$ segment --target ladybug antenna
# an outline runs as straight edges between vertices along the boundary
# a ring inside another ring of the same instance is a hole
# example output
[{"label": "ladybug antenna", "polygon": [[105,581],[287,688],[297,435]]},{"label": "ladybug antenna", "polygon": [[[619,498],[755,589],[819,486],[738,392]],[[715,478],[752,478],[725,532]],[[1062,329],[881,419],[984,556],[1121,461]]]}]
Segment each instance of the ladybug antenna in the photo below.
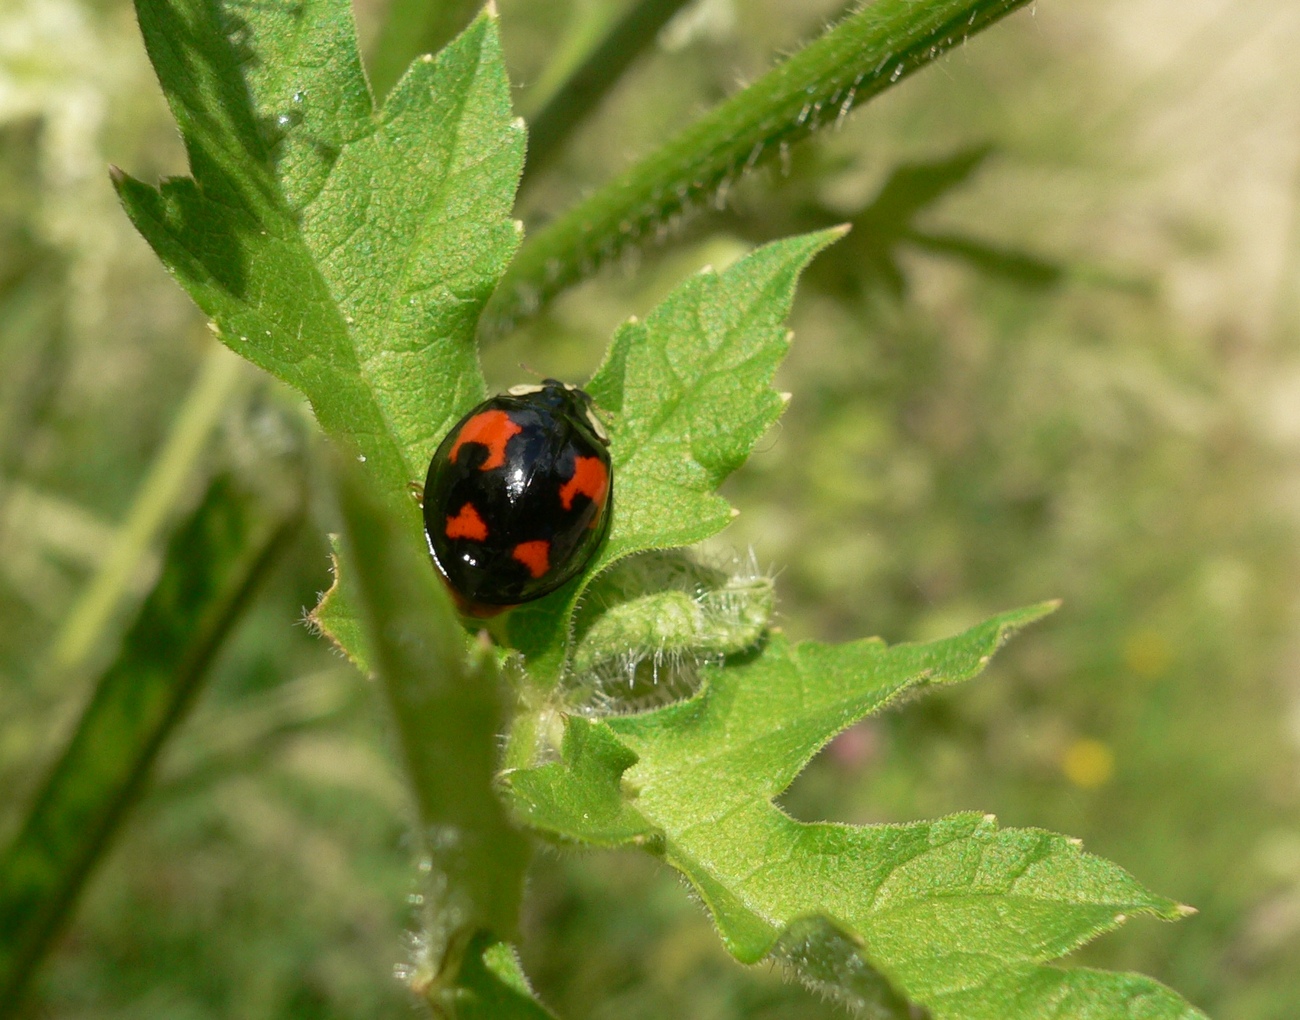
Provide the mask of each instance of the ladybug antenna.
[{"label": "ladybug antenna", "polygon": [[553,384],[557,384],[556,380],[543,377],[541,373],[522,362],[518,366],[524,371],[541,381],[540,383],[522,384],[509,387],[507,391],[511,396],[524,396],[542,392]]}]

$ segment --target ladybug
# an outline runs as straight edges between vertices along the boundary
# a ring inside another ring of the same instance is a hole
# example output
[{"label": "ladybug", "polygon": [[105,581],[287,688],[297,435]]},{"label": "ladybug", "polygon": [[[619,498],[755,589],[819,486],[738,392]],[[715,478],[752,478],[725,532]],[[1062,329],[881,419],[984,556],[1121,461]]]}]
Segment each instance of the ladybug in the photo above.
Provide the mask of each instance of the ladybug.
[{"label": "ladybug", "polygon": [[451,429],[432,457],[424,489],[423,518],[431,553],[464,613],[485,617],[551,593],[580,572],[596,552],[609,529],[612,478],[607,435],[592,409],[592,400],[582,389],[548,378],[540,385],[514,387],[477,405]]}]

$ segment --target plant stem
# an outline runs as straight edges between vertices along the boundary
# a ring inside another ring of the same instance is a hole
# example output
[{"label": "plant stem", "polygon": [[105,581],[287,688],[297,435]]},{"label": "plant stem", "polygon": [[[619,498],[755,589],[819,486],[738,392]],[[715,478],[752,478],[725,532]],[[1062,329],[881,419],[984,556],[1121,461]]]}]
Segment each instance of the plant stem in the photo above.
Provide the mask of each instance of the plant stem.
[{"label": "plant stem", "polygon": [[1024,4],[1027,0],[879,0],[848,18],[750,86],[705,115],[632,168],[543,229],[525,244],[484,313],[483,328],[488,335],[502,332],[518,318],[534,312],[550,298],[648,234],[663,233],[672,221],[711,198],[725,197],[725,189],[750,170],[779,155],[826,123],[837,122],[847,113]]},{"label": "plant stem", "polygon": [[531,850],[526,838],[511,825],[494,789],[503,712],[499,674],[492,653],[470,642],[409,523],[405,506],[385,506],[367,475],[341,455],[334,459],[343,527],[344,568],[349,571],[358,609],[368,637],[369,665],[381,678],[420,820],[419,836],[432,868],[447,879],[437,902],[429,902],[430,929],[445,946],[481,927],[510,938],[517,930],[523,875]]},{"label": "plant stem", "polygon": [[578,123],[599,103],[627,69],[655,38],[660,30],[689,0],[637,0],[547,101],[540,111],[530,120],[526,176],[538,172],[554,155]]},{"label": "plant stem", "polygon": [[540,718],[538,710],[519,705],[512,719],[508,729],[502,763],[502,771],[531,767],[534,763],[535,751],[540,728]]},{"label": "plant stem", "polygon": [[213,343],[166,439],[139,488],[112,547],[92,580],[66,617],[49,651],[45,669],[56,677],[85,665],[95,649],[102,646],[106,629],[129,592],[140,563],[156,540],[192,475],[193,468],[225,409],[242,373],[242,360],[221,345]]},{"label": "plant stem", "polygon": [[276,560],[302,523],[301,506],[272,510],[237,489],[227,477],[218,477],[209,487],[204,500],[169,543],[164,569],[124,642],[122,652],[103,675],[65,751],[49,775],[17,837],[0,858],[0,1020],[16,1015],[22,994],[53,939],[68,917],[89,875],[142,790],[153,761],[201,687],[224,640]]}]

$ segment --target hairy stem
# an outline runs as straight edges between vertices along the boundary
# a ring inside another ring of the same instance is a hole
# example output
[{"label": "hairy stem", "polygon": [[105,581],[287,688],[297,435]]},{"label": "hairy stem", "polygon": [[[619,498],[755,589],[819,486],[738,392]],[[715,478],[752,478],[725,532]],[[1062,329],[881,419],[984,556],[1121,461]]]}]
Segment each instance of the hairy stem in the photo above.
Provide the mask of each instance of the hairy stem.
[{"label": "hairy stem", "polygon": [[486,928],[507,938],[516,932],[523,876],[530,852],[528,841],[510,824],[494,790],[503,707],[496,661],[484,646],[469,643],[447,595],[428,562],[428,554],[409,529],[405,506],[389,506],[374,495],[369,478],[340,455],[336,463],[345,552],[344,565],[350,572],[373,659],[370,664],[380,677],[418,813],[422,842],[432,867],[447,878],[433,919],[438,940],[449,946],[475,929]]},{"label": "hairy stem", "polygon": [[720,194],[743,174],[775,157],[825,124],[832,122],[1024,4],[1027,0],[879,0],[849,17],[743,91],[727,100],[606,186],[543,229],[525,244],[484,313],[483,328],[489,334],[499,333],[627,247],[664,230],[674,219]]}]

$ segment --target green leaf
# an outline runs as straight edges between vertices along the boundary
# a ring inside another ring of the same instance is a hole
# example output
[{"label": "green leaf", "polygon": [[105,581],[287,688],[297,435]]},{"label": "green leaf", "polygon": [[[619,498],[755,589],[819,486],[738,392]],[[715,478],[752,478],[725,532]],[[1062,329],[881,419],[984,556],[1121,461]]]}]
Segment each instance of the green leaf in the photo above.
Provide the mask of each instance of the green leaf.
[{"label": "green leaf", "polygon": [[[145,42],[186,144],[193,176],[150,188],[115,170],[114,179],[127,212],[170,271],[215,323],[223,343],[307,395],[322,428],[358,451],[375,480],[390,496],[423,478],[431,452],[454,421],[486,394],[474,339],[479,312],[517,247],[520,226],[509,217],[525,148],[522,123],[513,119],[494,15],[486,12],[438,56],[418,59],[375,111],[359,58],[348,0],[308,0],[296,5],[246,4],[230,0],[138,0],[137,11]],[[332,635],[358,664],[368,658],[355,639],[343,631]],[[355,615],[336,593],[334,615]],[[411,528],[417,527],[413,503],[407,502]],[[329,612],[316,617],[328,629]]]},{"label": "green leaf", "polygon": [[515,261],[485,315],[485,327],[495,332],[538,307],[624,249],[638,243],[674,217],[698,207],[752,169],[774,159],[824,125],[834,121],[1020,7],[1028,0],[877,0],[854,13],[780,65],[654,150],[650,155],[532,236]]},{"label": "green leaf", "polygon": [[525,146],[522,124],[513,120],[494,16],[485,13],[441,54],[415,61],[379,111],[374,110],[358,55],[348,0],[308,0],[292,5],[239,3],[234,0],[138,0],[137,11],[145,42],[186,144],[193,177],[168,180],[155,190],[117,171],[115,180],[127,213],[180,283],[215,322],[225,344],[307,395],[324,430],[349,442],[366,460],[376,482],[393,494],[422,477],[433,448],[455,419],[485,394],[473,338],[480,310],[518,244],[519,227],[509,217]]},{"label": "green leaf", "polygon": [[274,509],[239,489],[227,476],[213,480],[200,507],[177,529],[166,549],[163,571],[126,636],[120,653],[102,676],[68,746],[47,779],[16,838],[0,858],[0,1017],[17,1009],[22,992],[62,924],[66,921],[84,884],[142,790],[155,758],[201,687],[224,640],[302,520],[299,506]]},{"label": "green leaf", "polygon": [[498,734],[502,727],[504,702],[495,659],[489,650],[470,642],[424,549],[399,512],[373,491],[357,466],[339,462],[339,499],[344,525],[344,549],[374,669],[382,682],[418,807],[422,840],[429,864],[444,881],[431,883],[442,891],[429,897],[428,944],[435,979],[440,980],[441,954],[480,928],[508,938],[515,933],[524,872],[530,850],[527,839],[510,824],[494,790]]},{"label": "green leaf", "polygon": [[[756,442],[778,418],[785,403],[771,387],[772,378],[790,343],[785,324],[799,274],[814,255],[843,232],[832,230],[779,241],[759,249],[721,273],[706,269],[682,283],[644,321],[630,320],[615,333],[606,359],[586,389],[607,416],[614,484],[613,516],[609,538],[587,577],[632,553],[692,544],[719,532],[733,519],[730,504],[713,490],[743,462]],[[535,679],[556,678],[563,664],[569,621],[584,581],[511,613],[510,642],[526,654]]]},{"label": "green leaf", "polygon": [[853,229],[836,258],[818,266],[804,284],[826,290],[836,297],[863,297],[881,289],[900,299],[909,289],[900,258],[906,246],[963,262],[979,272],[1031,289],[1047,289],[1072,280],[1142,294],[1142,281],[1098,268],[1067,264],[1034,253],[991,243],[957,232],[940,232],[918,225],[926,213],[969,179],[981,167],[992,150],[987,144],[962,149],[937,159],[903,163],[894,168],[872,200],[851,216],[822,202],[812,183],[832,168],[816,166],[818,154],[812,153],[812,167],[794,176],[782,190],[781,201],[769,203],[760,219],[733,215],[726,224],[732,232],[756,244],[770,238],[810,230],[847,220]]},{"label": "green leaf", "polygon": [[[916,224],[921,215],[957,188],[966,183],[985,161],[992,149],[985,145],[965,149],[936,160],[903,164],[895,168],[870,204],[851,219],[854,228],[851,241],[852,257],[844,261],[852,270],[842,273],[841,286],[849,293],[862,293],[878,282],[899,298],[906,292],[906,281],[897,256],[905,243],[964,261],[976,269],[1028,287],[1043,288],[1058,284],[1067,276],[1064,266],[1030,253],[1002,248],[956,234],[937,234],[920,229]],[[822,214],[830,218],[829,209]]]},{"label": "green leaf", "polygon": [[905,292],[906,284],[898,259],[899,248],[922,213],[967,181],[983,165],[991,150],[986,144],[962,150],[937,160],[902,164],[894,169],[870,204],[853,218],[853,256],[844,263],[851,268],[844,281],[849,292],[862,292],[878,281],[899,297]]},{"label": "green leaf", "polygon": [[331,571],[333,578],[330,588],[320,596],[318,604],[307,616],[307,622],[318,634],[328,640],[364,674],[369,675],[372,671],[371,663],[373,656],[368,647],[368,640],[357,606],[356,594],[350,579],[341,566],[342,555],[337,536],[331,535]]},{"label": "green leaf", "polygon": [[493,942],[488,936],[480,934],[471,942],[461,969],[461,980],[454,999],[454,1015],[457,1020],[554,1020],[554,1015],[538,1002],[522,969],[513,947],[503,942]]},{"label": "green leaf", "polygon": [[[772,803],[816,752],[844,727],[919,688],[959,682],[977,674],[1009,634],[1053,609],[1049,605],[1003,614],[953,639],[890,648],[875,639],[832,647],[809,641],[793,645],[777,633],[763,650],[742,661],[709,670],[697,696],[655,711],[597,721],[574,717],[568,722],[561,761],[507,775],[520,819],[555,839],[607,846],[638,842],[686,875],[709,909],[728,950],[742,962],[753,963],[773,954],[799,968],[814,985],[837,981],[835,959],[819,949],[826,941],[810,919],[823,918],[857,949],[856,961],[877,979],[858,982],[847,997],[867,998],[885,1016],[894,993],[926,1007],[937,1020],[1036,1020],[1044,1016],[1199,1016],[1172,992],[1143,977],[1056,970],[1043,965],[1141,912],[1176,919],[1183,908],[1144,889],[1119,867],[1085,853],[1066,837],[1036,830],[998,829],[992,817],[965,813],[934,822],[864,826],[800,823]],[[799,941],[814,947],[801,964]]]}]

